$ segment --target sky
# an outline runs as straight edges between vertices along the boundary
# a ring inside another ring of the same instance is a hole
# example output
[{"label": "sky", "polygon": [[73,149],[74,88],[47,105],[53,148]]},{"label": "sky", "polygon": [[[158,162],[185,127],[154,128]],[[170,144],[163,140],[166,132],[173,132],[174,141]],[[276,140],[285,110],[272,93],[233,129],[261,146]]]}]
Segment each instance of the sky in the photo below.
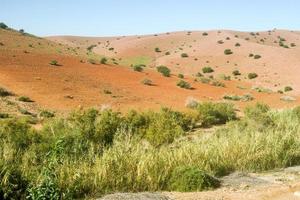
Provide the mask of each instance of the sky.
[{"label": "sky", "polygon": [[275,28],[281,29],[300,30],[300,0],[287,0],[283,1],[275,0],[196,0],[131,0],[0,0],[0,21],[15,29],[23,29],[27,32],[40,36],[61,35],[100,36],[107,36],[149,34],[175,31],[198,30],[227,29],[245,31],[254,31],[267,30]]}]

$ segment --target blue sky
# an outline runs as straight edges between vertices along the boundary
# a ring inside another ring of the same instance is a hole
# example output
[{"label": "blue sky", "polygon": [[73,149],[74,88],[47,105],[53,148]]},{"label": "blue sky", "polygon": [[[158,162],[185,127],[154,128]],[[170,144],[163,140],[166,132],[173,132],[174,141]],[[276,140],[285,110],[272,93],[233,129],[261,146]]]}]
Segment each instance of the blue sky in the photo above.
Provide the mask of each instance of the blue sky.
[{"label": "blue sky", "polygon": [[146,34],[172,31],[189,30],[232,29],[236,30],[249,31],[267,30],[275,28],[300,30],[300,0],[294,0],[277,1],[271,0],[211,0],[207,1],[197,0],[129,0],[1,0],[0,5],[1,9],[0,16],[0,20],[12,27],[18,29],[23,28],[27,32],[42,36],[51,35],[75,35],[98,36],[125,35]]}]

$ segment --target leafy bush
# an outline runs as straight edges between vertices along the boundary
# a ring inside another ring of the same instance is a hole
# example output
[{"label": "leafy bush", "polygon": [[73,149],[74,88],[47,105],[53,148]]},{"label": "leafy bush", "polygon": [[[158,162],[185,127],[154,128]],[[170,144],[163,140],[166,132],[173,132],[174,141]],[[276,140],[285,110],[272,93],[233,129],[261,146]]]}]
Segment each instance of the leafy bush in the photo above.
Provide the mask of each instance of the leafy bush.
[{"label": "leafy bush", "polygon": [[224,52],[225,55],[228,55],[233,54],[232,50],[230,49],[225,49]]},{"label": "leafy bush", "polygon": [[153,113],[150,117],[150,123],[148,129],[147,129],[145,137],[152,145],[157,146],[164,144],[173,143],[174,139],[185,134],[185,131],[189,130],[193,125],[192,123],[192,119],[188,117],[188,116],[184,114],[179,112],[173,111],[167,108],[163,108],[161,112],[159,113]]},{"label": "leafy bush", "polygon": [[2,22],[0,24],[0,28],[3,29],[7,29],[9,27],[7,25]]},{"label": "leafy bush", "polygon": [[238,71],[240,70],[235,70],[231,73],[235,76],[238,76],[242,74]]},{"label": "leafy bush", "polygon": [[236,47],[240,47],[241,46],[240,43],[236,43],[235,45]]},{"label": "leafy bush", "polygon": [[201,34],[204,36],[207,36],[208,34],[209,33],[205,32]]},{"label": "leafy bush", "polygon": [[225,84],[222,82],[216,80],[212,82],[212,85],[218,87],[225,87]]},{"label": "leafy bush", "polygon": [[253,57],[255,55],[251,53],[250,52],[249,57]]},{"label": "leafy bush", "polygon": [[220,79],[225,80],[231,80],[231,76],[226,75],[224,74],[220,74],[219,77]]},{"label": "leafy bush", "polygon": [[148,79],[145,79],[141,82],[145,85],[149,85],[148,86],[154,85],[153,84],[152,80]]},{"label": "leafy bush", "polygon": [[103,57],[102,59],[101,57],[100,63],[103,64],[107,64],[107,60],[108,62],[107,58]]},{"label": "leafy bush", "polygon": [[181,80],[177,82],[177,86],[185,89],[191,89],[191,85],[187,82],[183,80]]},{"label": "leafy bush", "polygon": [[293,90],[293,88],[289,86],[286,86],[284,89],[285,92],[288,92]]},{"label": "leafy bush", "polygon": [[171,72],[169,68],[165,66],[158,66],[157,69],[158,72],[162,74],[162,75],[166,77],[170,77],[170,72]]},{"label": "leafy bush", "polygon": [[249,79],[253,79],[258,77],[259,76],[255,73],[249,73],[248,76]]},{"label": "leafy bush", "polygon": [[184,75],[182,74],[178,74],[178,78],[179,78],[183,79],[184,77]]},{"label": "leafy bush", "polygon": [[187,53],[182,53],[181,56],[183,58],[189,57]]},{"label": "leafy bush", "polygon": [[202,70],[203,73],[211,73],[215,71],[210,67],[203,67]]},{"label": "leafy bush", "polygon": [[247,94],[242,96],[234,95],[225,95],[224,94],[223,99],[227,100],[236,101],[241,101],[245,102],[254,100],[255,99],[251,96],[253,95]]},{"label": "leafy bush", "polygon": [[48,64],[55,66],[59,66],[58,61],[54,60],[53,60]]},{"label": "leafy bush", "polygon": [[254,59],[260,59],[262,57],[259,55],[254,55]]},{"label": "leafy bush", "polygon": [[198,105],[197,110],[199,114],[199,118],[202,123],[203,128],[204,127],[209,127],[213,125],[222,124],[224,124],[229,121],[232,120],[236,119],[236,114],[233,105],[234,104],[220,103],[205,102]]},{"label": "leafy bush", "polygon": [[161,52],[160,48],[156,47],[155,50],[155,52],[160,53]]},{"label": "leafy bush", "polygon": [[142,72],[143,71],[143,67],[140,65],[137,65],[133,66],[133,68],[134,71]]},{"label": "leafy bush", "polygon": [[182,166],[175,168],[171,175],[171,177],[169,183],[169,189],[172,191],[189,192],[206,190],[207,189],[215,188],[220,186],[220,181],[217,179],[202,171],[197,167],[183,166],[184,167],[180,167]]},{"label": "leafy bush", "polygon": [[51,118],[55,116],[56,115],[52,112],[48,110],[42,110],[39,114],[40,117],[45,118]]},{"label": "leafy bush", "polygon": [[0,87],[0,97],[4,97],[13,95],[11,92],[4,88]]},{"label": "leafy bush", "polygon": [[35,102],[29,98],[30,97],[25,96],[21,96],[17,99],[20,101],[25,102]]},{"label": "leafy bush", "polygon": [[96,64],[96,61],[94,59],[90,59],[87,61],[91,64]]},{"label": "leafy bush", "polygon": [[92,51],[93,49],[94,48],[98,46],[96,45],[91,45],[88,47],[87,48],[88,51]]}]

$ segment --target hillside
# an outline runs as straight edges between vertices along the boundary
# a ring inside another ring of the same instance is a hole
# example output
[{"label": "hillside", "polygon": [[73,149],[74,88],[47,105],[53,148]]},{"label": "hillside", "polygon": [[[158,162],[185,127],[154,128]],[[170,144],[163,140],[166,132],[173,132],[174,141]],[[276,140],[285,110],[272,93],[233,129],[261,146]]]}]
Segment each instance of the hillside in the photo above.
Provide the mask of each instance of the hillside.
[{"label": "hillside", "polygon": [[[248,41],[242,39],[246,33],[227,31],[209,31],[205,37],[202,32],[179,32],[155,35],[102,38],[92,38],[67,36],[43,38],[9,29],[0,29],[0,73],[0,86],[5,88],[20,96],[28,96],[43,108],[60,111],[69,111],[79,107],[110,107],[120,110],[159,108],[165,106],[183,109],[188,98],[203,101],[213,100],[222,102],[225,95],[238,99],[232,102],[240,108],[258,101],[266,102],[273,107],[290,107],[296,105],[299,101],[296,97],[298,93],[297,67],[299,51],[298,45],[288,49],[275,46],[271,43],[261,44],[255,43],[253,39]],[[289,42],[297,44],[299,34],[286,31],[276,31],[271,33],[275,39],[275,34],[281,34]],[[154,67],[160,65],[167,65],[171,70],[171,77],[163,77]],[[214,72],[206,74],[201,77],[195,77],[196,72],[201,72],[203,66],[211,66]],[[176,85],[181,79],[190,84],[191,89],[180,88]],[[284,94],[278,94],[276,90],[283,90],[285,86],[291,86],[293,90]],[[142,72],[134,71],[131,65],[145,64]],[[258,73],[258,78],[250,80],[246,77],[250,71]],[[260,59],[248,58],[250,52],[261,55]],[[232,70],[239,69],[242,75],[233,77]],[[224,49],[231,48],[233,55],[224,55]],[[107,63],[101,64],[101,60],[104,56],[108,59]],[[189,56],[185,58],[180,57],[183,51]],[[183,73],[185,78],[177,78],[178,73]],[[281,101],[282,96],[288,96],[288,101]],[[150,86],[142,83],[146,80],[151,82]],[[250,100],[243,100],[244,96],[251,96]],[[222,80],[230,75],[232,80]],[[240,47],[233,46],[237,42],[241,43]],[[224,44],[216,43],[223,38]],[[277,56],[270,58],[274,51]],[[159,48],[159,52],[155,52],[155,47]],[[294,70],[286,70],[287,66]],[[170,51],[170,56],[164,53]],[[53,60],[58,63],[53,65]],[[262,32],[260,37],[264,37]],[[225,39],[230,36],[230,40]]]},{"label": "hillside", "polygon": [[[246,77],[247,73],[256,72],[259,76],[257,79],[250,81],[251,84],[266,87],[275,91],[281,90],[286,86],[290,86],[294,88],[293,94],[300,94],[300,81],[297,75],[299,71],[300,60],[299,56],[300,52],[299,44],[300,36],[299,32],[284,30],[276,30],[261,32],[243,32],[224,30],[215,31],[201,32],[197,31],[166,33],[153,35],[137,36],[94,38],[65,36],[49,37],[48,39],[77,47],[87,48],[88,46],[97,45],[92,49],[95,53],[114,58],[121,64],[125,65],[138,64],[145,64],[149,66],[165,65],[171,68],[174,73],[183,73],[187,75],[193,75],[201,71],[202,66],[211,66],[215,71],[212,75],[217,76],[224,73],[230,75],[232,71],[236,69],[240,70],[242,74],[241,79],[248,82]],[[224,49],[231,49],[232,55],[224,55]],[[180,57],[182,53],[186,53],[188,57],[184,58]],[[254,58],[255,55],[261,55],[259,59]],[[158,48],[159,52],[155,52],[155,48]],[[253,57],[248,56],[253,53]]]}]

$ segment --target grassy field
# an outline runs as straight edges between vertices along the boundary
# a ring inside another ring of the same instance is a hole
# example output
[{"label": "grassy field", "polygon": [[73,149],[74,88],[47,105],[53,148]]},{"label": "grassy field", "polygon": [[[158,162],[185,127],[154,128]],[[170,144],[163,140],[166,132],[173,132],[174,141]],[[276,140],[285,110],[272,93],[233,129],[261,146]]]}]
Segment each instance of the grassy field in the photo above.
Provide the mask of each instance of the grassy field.
[{"label": "grassy field", "polygon": [[300,164],[300,107],[288,110],[280,111],[270,110],[267,105],[259,104],[245,109],[243,118],[237,119],[233,105],[224,103],[201,103],[188,112],[177,112],[164,107],[160,112],[145,112],[141,113],[133,111],[123,114],[108,110],[100,112],[94,109],[75,111],[66,118],[51,117],[47,119],[40,130],[35,130],[27,123],[11,118],[1,119],[0,130],[0,197],[6,199],[14,198],[41,199],[68,199],[100,196],[108,193],[121,192],[160,191],[198,191],[216,188],[220,185],[218,178],[235,171],[261,171],[290,166]]}]

